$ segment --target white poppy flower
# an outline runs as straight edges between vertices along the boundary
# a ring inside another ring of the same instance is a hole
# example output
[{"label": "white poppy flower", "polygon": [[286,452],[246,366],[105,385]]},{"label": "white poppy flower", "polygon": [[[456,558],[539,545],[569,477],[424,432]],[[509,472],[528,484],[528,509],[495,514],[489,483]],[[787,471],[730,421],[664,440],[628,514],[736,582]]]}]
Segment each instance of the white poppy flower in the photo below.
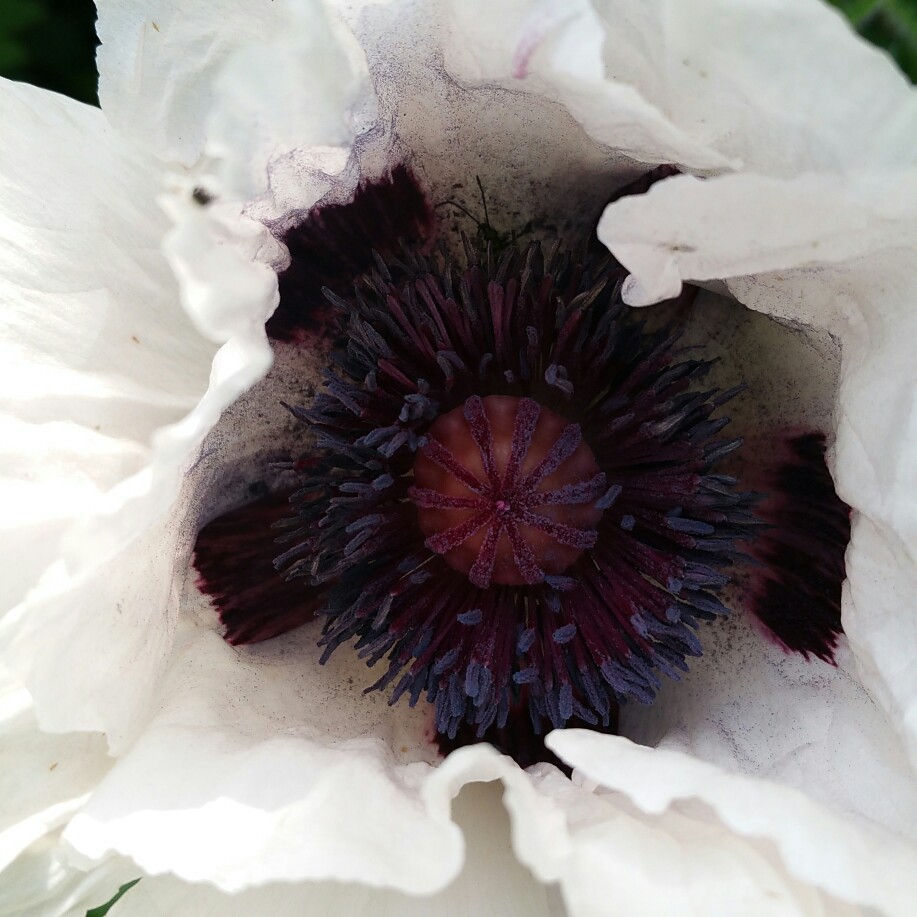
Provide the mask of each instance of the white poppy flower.
[{"label": "white poppy flower", "polygon": [[[427,2],[188,2],[100,2],[102,113],[31,88],[3,83],[0,155],[3,423],[3,736],[0,913],[79,914],[139,874],[146,878],[117,905],[135,913],[461,913],[594,915],[612,913],[906,914],[915,898],[917,786],[914,780],[917,625],[907,609],[917,586],[912,339],[917,223],[917,96],[885,56],[859,42],[836,13],[814,0]],[[429,201],[479,207],[471,182],[479,175],[494,225],[522,231],[530,219],[568,234],[598,218],[598,237],[630,272],[623,298],[638,307],[677,295],[684,280],[710,287],[691,312],[684,336],[722,360],[714,382],[750,382],[734,423],[754,437],[780,426],[826,431],[837,492],[854,511],[836,666],[790,654],[763,638],[743,612],[701,630],[704,655],[650,707],[624,706],[618,737],[581,729],[555,730],[546,741],[574,777],[545,762],[526,770],[481,743],[439,756],[431,711],[362,692],[376,677],[344,646],[322,667],[315,622],[252,647],[231,647],[188,565],[199,526],[285,474],[270,464],[302,431],[277,405],[318,382],[329,354],[321,347],[269,341],[265,332],[290,255],[278,239],[313,208],[348,203],[361,183],[387,174],[408,161]],[[616,190],[662,162],[685,173],[603,208]],[[496,791],[462,786],[501,781],[514,859],[495,819]]]}]

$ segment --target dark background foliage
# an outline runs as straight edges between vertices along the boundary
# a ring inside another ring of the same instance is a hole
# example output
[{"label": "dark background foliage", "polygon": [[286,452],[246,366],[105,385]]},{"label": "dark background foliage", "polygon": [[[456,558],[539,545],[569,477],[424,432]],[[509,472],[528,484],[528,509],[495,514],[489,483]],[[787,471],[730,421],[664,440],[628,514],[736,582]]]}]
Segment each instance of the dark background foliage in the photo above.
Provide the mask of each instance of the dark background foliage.
[{"label": "dark background foliage", "polygon": [[829,0],[832,4],[844,12],[860,34],[873,43],[889,51],[912,82],[917,82],[917,0]]},{"label": "dark background foliage", "polygon": [[[94,54],[97,41],[94,30],[95,8],[92,0],[0,0],[0,76],[28,82],[69,95],[84,102],[97,104]],[[861,34],[871,42],[888,50],[912,81],[917,82],[917,0],[829,0],[843,11]]]},{"label": "dark background foliage", "polygon": [[95,7],[92,0],[0,0],[0,76],[27,82],[63,93],[84,102],[97,104],[95,56]]}]

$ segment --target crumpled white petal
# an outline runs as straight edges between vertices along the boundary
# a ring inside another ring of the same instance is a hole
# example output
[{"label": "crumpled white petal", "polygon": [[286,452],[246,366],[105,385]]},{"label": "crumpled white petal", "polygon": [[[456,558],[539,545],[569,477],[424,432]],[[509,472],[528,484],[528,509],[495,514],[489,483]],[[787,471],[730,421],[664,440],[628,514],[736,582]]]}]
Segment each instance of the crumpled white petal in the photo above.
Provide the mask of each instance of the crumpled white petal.
[{"label": "crumpled white petal", "polygon": [[[173,875],[145,876],[122,901],[125,914],[168,914],[172,917],[195,917],[206,912],[228,917],[245,917],[266,912],[279,917],[298,917],[306,912],[311,917],[337,917],[342,914],[372,914],[378,917],[426,917],[431,914],[498,914],[502,917],[561,917],[563,911],[555,889],[538,882],[511,854],[507,820],[500,801],[499,783],[470,785],[453,802],[452,817],[462,830],[467,856],[461,872],[445,889],[431,896],[415,896],[384,888],[375,888],[362,884],[338,882],[275,883],[228,894],[208,884],[185,882]],[[109,878],[109,890],[117,889],[118,882]]]},{"label": "crumpled white petal", "polygon": [[[436,751],[425,742],[426,720],[387,708],[384,698],[362,698],[361,663],[346,659],[318,667],[314,628],[306,628],[264,646],[240,651],[225,644],[211,626],[189,628],[185,633],[159,694],[160,710],[66,831],[64,838],[93,860],[113,851],[130,856],[150,875],[170,871],[189,881],[209,881],[230,893],[263,882],[326,878],[399,886],[416,893],[440,889],[460,868],[461,836],[444,811],[431,813],[418,803],[419,789],[431,768],[415,752],[426,745],[430,762]],[[172,766],[177,747],[181,749],[182,768]]]},{"label": "crumpled white petal", "polygon": [[367,93],[365,63],[359,49],[342,29],[333,32],[319,0],[278,0],[260,5],[237,0],[221,3],[217,14],[213,3],[194,0],[177,9],[167,2],[113,2],[98,0],[100,99],[107,117],[118,129],[140,141],[164,160],[194,166],[203,154],[218,161],[224,191],[231,189],[246,198],[265,187],[267,162],[315,146],[333,146],[351,141],[355,123],[374,114],[359,104]]},{"label": "crumpled white petal", "polygon": [[65,823],[79,808],[105,774],[111,763],[101,736],[89,734],[52,735],[38,731],[29,694],[7,674],[0,670],[0,733],[4,737],[0,747],[0,872],[4,869],[35,841]]},{"label": "crumpled white petal", "polygon": [[602,736],[585,730],[563,730],[552,733],[547,740],[549,746],[588,779],[626,795],[642,811],[655,816],[674,809],[697,817],[700,811],[689,804],[696,800],[708,805],[723,825],[739,836],[772,841],[786,870],[801,881],[823,889],[843,901],[877,908],[886,913],[905,914],[917,892],[917,850],[876,827],[844,820],[796,791],[773,783],[732,774],[680,752],[638,746],[621,737]]},{"label": "crumpled white petal", "polygon": [[[771,175],[790,176],[809,169],[839,170],[857,167],[894,168],[916,161],[913,139],[917,131],[917,100],[908,82],[884,53],[852,37],[845,18],[818,0],[700,0],[689,4],[673,0],[581,0],[561,5],[544,0],[522,0],[504,5],[496,21],[486,0],[453,0],[453,11],[460,38],[450,47],[457,72],[477,81],[506,81],[511,75],[532,78],[535,91],[547,89],[566,105],[593,137],[643,162],[677,162],[689,170],[720,170],[730,166]],[[496,35],[513,37],[510,42],[495,40]]]},{"label": "crumpled white petal", "polygon": [[17,476],[4,498],[3,533],[20,547],[22,560],[4,572],[4,603],[16,601],[55,554],[62,523],[94,510],[100,498],[114,485],[144,469],[149,459],[149,441],[156,431],[194,408],[204,391],[215,347],[193,334],[176,301],[176,286],[158,250],[168,222],[152,203],[157,190],[152,158],[118,140],[99,112],[30,87],[3,82],[0,100],[4,125],[0,194],[3,210],[0,288],[6,324],[0,358],[4,412],[3,454]]},{"label": "crumpled white petal", "polygon": [[[153,674],[159,661],[140,652],[125,621],[145,616],[145,644],[166,626],[162,603],[119,618],[113,603],[109,620],[99,597],[86,592],[55,605],[54,583],[71,578],[90,583],[92,567],[116,554],[133,532],[145,529],[157,510],[156,494],[151,493],[151,439],[168,439],[167,425],[198,409],[215,347],[194,333],[178,304],[175,284],[157,248],[168,223],[155,207],[156,175],[150,156],[118,140],[99,112],[30,87],[2,84],[4,125],[0,187],[3,208],[2,295],[8,325],[2,341],[4,556],[17,559],[4,565],[4,610],[19,600],[50,564],[42,589],[3,622],[26,619],[19,637],[3,639],[11,666],[20,674],[44,664],[55,671],[53,692],[71,696],[78,710],[87,657],[116,667],[137,652],[136,680],[122,686],[124,696],[148,689],[143,673]],[[93,728],[97,723],[92,707],[77,714],[75,725],[63,712],[62,723]],[[73,626],[89,622],[81,656],[74,656]],[[57,711],[45,707],[50,721]]]},{"label": "crumpled white petal", "polygon": [[917,808],[917,789],[903,744],[882,708],[873,701],[860,682],[853,654],[845,642],[837,651],[838,668],[790,656],[764,639],[747,619],[738,617],[704,634],[705,655],[681,682],[664,685],[657,703],[648,711],[623,710],[621,732],[642,745],[686,752],[729,771],[762,778],[793,787],[841,815],[880,824],[911,841],[917,840],[913,818]]},{"label": "crumpled white petal", "polygon": [[0,887],[0,917],[85,917],[86,912],[110,899],[122,884],[137,878],[137,867],[128,861],[112,859],[87,872],[73,866],[67,851],[60,845],[59,832],[52,832],[36,841],[5,869]]},{"label": "crumpled white petal", "polygon": [[[461,39],[450,45],[449,67],[469,79],[489,84],[496,78],[507,85],[524,78],[522,85],[557,97],[592,138],[605,146],[637,159],[649,161],[674,161],[695,169],[713,169],[729,167],[731,161],[691,134],[680,129],[665,112],[643,96],[617,58],[615,69],[623,78],[607,79],[606,47],[612,42],[601,13],[587,0],[562,5],[526,1],[502,6],[496,23],[486,3],[455,1],[451,10]],[[498,33],[512,36],[512,41],[496,43],[492,37]]]},{"label": "crumpled white petal", "polygon": [[[142,219],[122,232],[91,201],[108,195],[149,213],[152,221],[134,247],[141,252],[148,247],[157,275],[144,266],[113,262],[111,278],[95,270],[99,254],[86,234],[78,268],[100,289],[112,288],[146,307],[135,324],[137,340],[159,342],[169,363],[158,372],[167,398],[170,376],[185,371],[197,384],[171,416],[143,411],[148,426],[135,449],[133,475],[113,474],[91,506],[85,494],[62,516],[67,562],[49,565],[37,589],[6,619],[10,663],[30,687],[44,728],[104,729],[115,748],[136,728],[154,682],[164,669],[173,638],[177,607],[176,568],[182,577],[197,519],[172,517],[158,522],[177,497],[181,471],[188,468],[203,437],[229,403],[265,373],[272,359],[262,325],[276,304],[276,246],[266,228],[243,215],[237,184],[267,186],[266,166],[247,171],[264,151],[245,146],[215,160],[221,168],[205,170],[211,191],[229,198],[205,209],[192,199],[193,177],[175,175],[166,203],[175,223],[163,249],[181,284],[180,297],[158,250],[166,227],[155,200],[165,175],[161,163],[116,136],[97,112],[60,99],[47,105],[66,111],[57,144],[71,151],[70,162],[31,161],[23,147],[8,146],[12,191],[24,202],[49,179],[41,169],[57,168],[52,184],[69,183],[61,202],[81,212],[89,230],[110,232],[119,245],[145,231]],[[238,88],[247,69],[271,61],[289,80],[275,96],[288,99],[287,85],[302,86],[302,60],[308,60],[316,87],[334,88],[324,105],[298,103],[299,120],[290,120],[290,108],[262,106],[265,114],[313,143],[338,144],[352,134],[339,109],[345,97],[357,104],[364,89],[358,60],[351,47],[318,28],[305,31],[302,26],[292,32],[320,45],[324,54],[303,54],[304,47],[262,45],[230,60],[215,91],[225,102],[212,127],[214,157],[240,137]],[[24,582],[33,581],[59,550],[46,526],[35,533],[46,553],[31,554]],[[79,158],[79,132],[94,132],[108,152],[93,163],[95,171],[84,171]],[[51,251],[44,269],[55,262],[69,282],[87,283],[66,261],[67,251]],[[116,646],[91,673],[79,661],[96,646]],[[136,372],[144,364],[113,338],[105,344]],[[91,518],[74,532],[65,532],[75,512]],[[55,432],[46,427],[17,433],[19,441]],[[97,326],[73,313],[66,318],[88,333]],[[135,675],[126,689],[111,689],[127,668]],[[50,350],[49,340],[26,338],[33,351]],[[69,678],[62,678],[61,655],[77,668]],[[70,595],[75,587],[86,598],[85,615]],[[147,610],[154,619],[118,611],[125,606]],[[173,313],[167,317],[153,306],[156,301],[168,303]],[[219,350],[189,328],[192,323],[206,338],[225,343]],[[130,289],[130,278],[155,288]],[[42,496],[46,503],[54,491],[44,482]],[[270,120],[263,136],[276,136]],[[78,362],[85,361],[85,347],[76,354]],[[51,486],[63,487],[57,472]]]},{"label": "crumpled white petal", "polygon": [[[624,199],[608,209],[599,224],[599,238],[617,254],[632,273],[624,292],[631,305],[646,305],[678,294],[684,280],[722,279],[769,272],[840,265],[886,249],[907,249],[917,238],[913,209],[917,194],[917,169],[896,171],[808,174],[788,179],[745,174],[703,179],[684,176],[655,185],[645,196]],[[846,317],[837,311],[825,314],[821,301],[807,304],[805,297],[800,296],[768,314],[821,327],[836,325]]]}]

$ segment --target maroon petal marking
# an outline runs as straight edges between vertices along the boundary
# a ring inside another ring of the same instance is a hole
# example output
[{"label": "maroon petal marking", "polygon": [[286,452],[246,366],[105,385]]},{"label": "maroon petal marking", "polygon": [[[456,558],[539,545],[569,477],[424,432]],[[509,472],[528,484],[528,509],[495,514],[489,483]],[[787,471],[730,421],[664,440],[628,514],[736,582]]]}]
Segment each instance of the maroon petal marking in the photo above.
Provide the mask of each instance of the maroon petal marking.
[{"label": "maroon petal marking", "polygon": [[287,581],[275,568],[274,559],[282,549],[278,544],[278,530],[272,526],[290,515],[290,491],[269,495],[224,514],[209,523],[200,531],[195,545],[193,562],[198,574],[198,587],[213,600],[226,631],[224,637],[232,645],[258,642],[272,638],[311,621],[322,600],[322,592],[305,587],[302,579]]},{"label": "maroon petal marking", "polygon": [[302,221],[280,233],[279,237],[289,250],[291,263],[278,277],[280,302],[266,326],[269,337],[277,341],[300,342],[310,336],[340,336],[336,329],[339,319],[321,291],[326,287],[340,294],[348,292],[356,279],[374,267],[374,251],[386,260],[399,253],[401,242],[420,243],[432,237],[434,222],[433,211],[411,170],[401,163],[386,177],[361,183],[350,203],[318,206],[307,212]]},{"label": "maroon petal marking", "polygon": [[838,637],[841,633],[841,588],[846,574],[844,557],[850,534],[850,509],[837,495],[825,459],[825,435],[814,432],[803,434],[785,434],[782,442],[770,443],[770,453],[782,455],[784,460],[769,474],[768,496],[758,506],[757,515],[770,526],[753,543],[751,553],[764,567],[754,576],[752,610],[769,635],[787,651],[800,653],[807,658],[811,655],[833,664]]}]

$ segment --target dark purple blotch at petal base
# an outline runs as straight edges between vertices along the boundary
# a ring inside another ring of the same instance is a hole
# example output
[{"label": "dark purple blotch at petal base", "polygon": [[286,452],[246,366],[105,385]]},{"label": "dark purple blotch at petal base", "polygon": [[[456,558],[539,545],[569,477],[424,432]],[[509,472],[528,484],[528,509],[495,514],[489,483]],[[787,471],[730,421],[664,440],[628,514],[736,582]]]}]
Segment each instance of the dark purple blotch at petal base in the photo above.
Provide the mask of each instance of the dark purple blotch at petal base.
[{"label": "dark purple blotch at petal base", "polygon": [[322,292],[324,287],[339,293],[350,291],[355,279],[375,267],[375,252],[386,261],[399,252],[403,243],[418,244],[432,236],[434,225],[433,211],[410,169],[404,164],[394,167],[390,174],[379,179],[361,183],[350,203],[318,206],[307,212],[303,220],[281,234],[280,239],[289,249],[291,264],[278,276],[280,303],[265,327],[272,340],[296,342],[312,336],[338,337],[340,332],[334,330],[340,319]]},{"label": "dark purple blotch at petal base", "polygon": [[758,516],[769,526],[752,545],[751,553],[763,566],[753,573],[752,611],[777,643],[787,650],[833,663],[838,638],[841,633],[841,589],[845,576],[845,553],[850,535],[850,509],[835,493],[832,477],[825,462],[825,438],[822,433],[785,434],[782,443],[770,443],[770,451],[780,455],[781,461],[769,475],[767,494],[758,507]]},{"label": "dark purple blotch at petal base", "polygon": [[216,518],[202,529],[195,545],[194,564],[198,572],[198,587],[211,597],[226,628],[225,639],[232,645],[259,642],[279,635],[311,621],[319,604],[318,598],[310,597],[301,580],[290,582],[275,570],[274,559],[280,551],[276,524],[290,515],[289,491],[267,495]]}]

